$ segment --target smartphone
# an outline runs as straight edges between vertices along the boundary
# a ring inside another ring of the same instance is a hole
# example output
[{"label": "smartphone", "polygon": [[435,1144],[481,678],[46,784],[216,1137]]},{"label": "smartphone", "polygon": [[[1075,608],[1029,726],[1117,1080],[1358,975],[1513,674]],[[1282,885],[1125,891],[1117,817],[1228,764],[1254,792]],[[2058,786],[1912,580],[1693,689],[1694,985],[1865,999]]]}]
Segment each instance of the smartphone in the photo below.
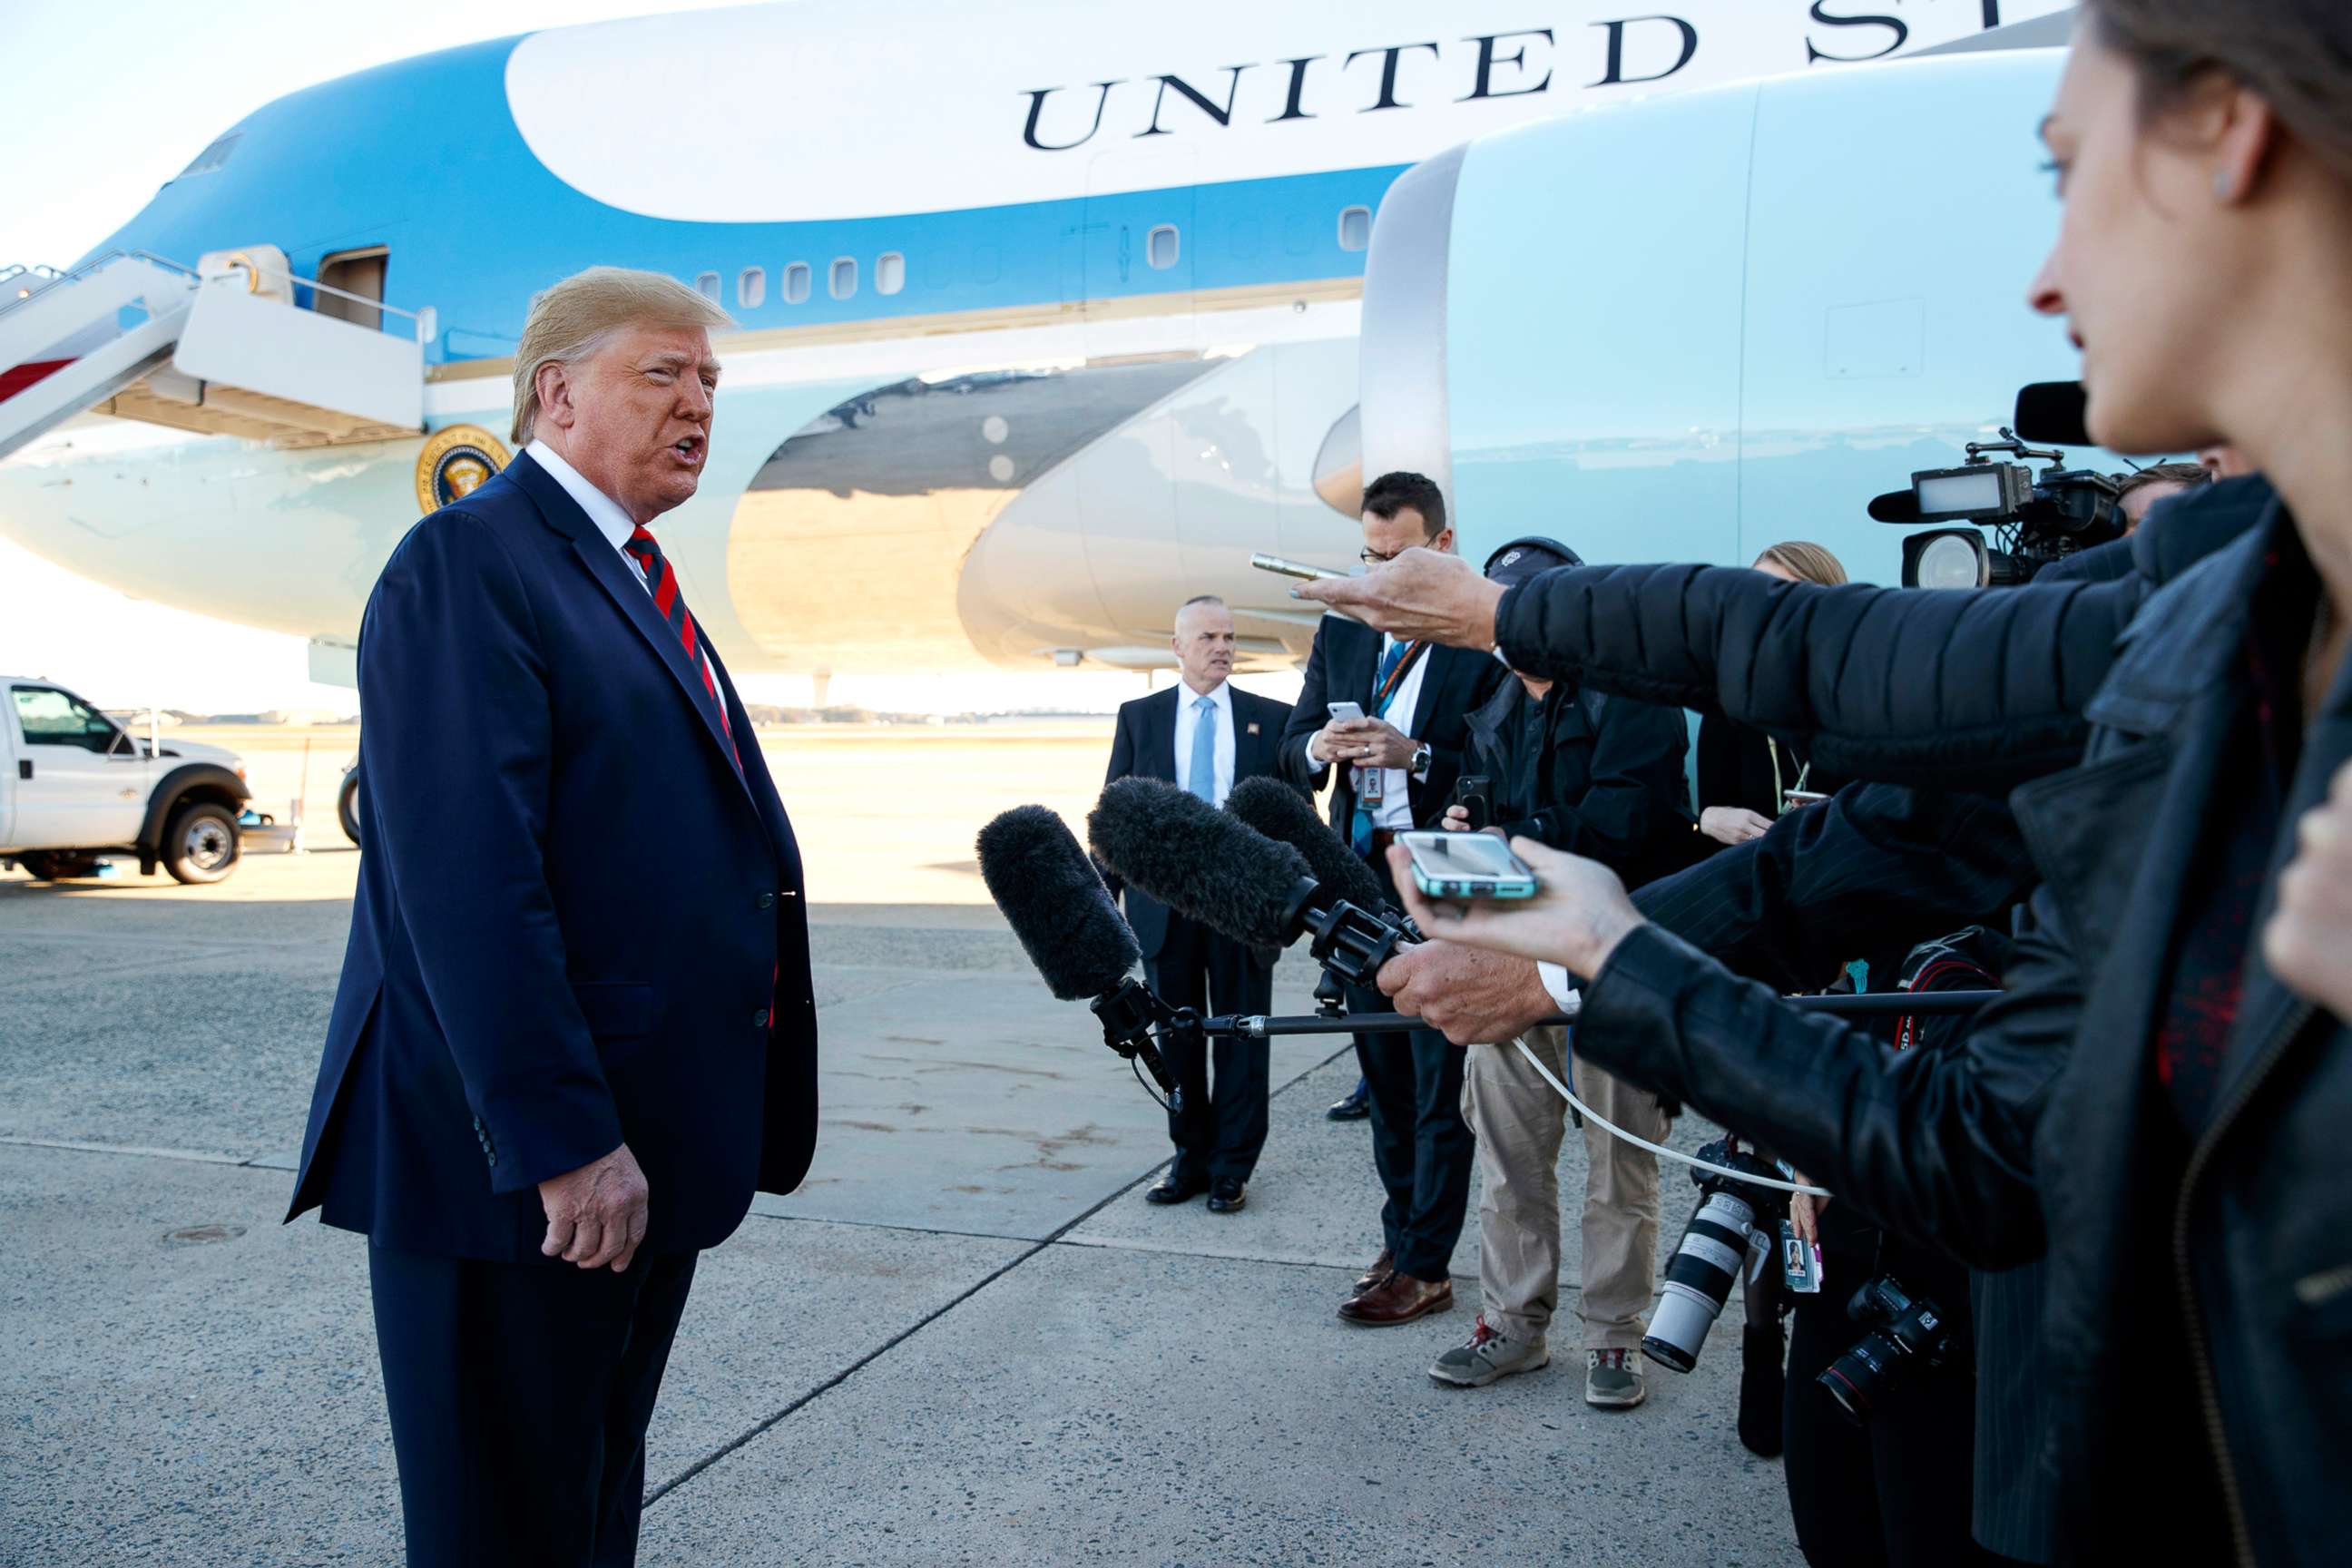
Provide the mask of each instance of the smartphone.
[{"label": "smartphone", "polygon": [[1354,722],[1362,721],[1365,716],[1360,704],[1354,701],[1336,701],[1327,703],[1327,710],[1332,722]]},{"label": "smartphone", "polygon": [[1458,780],[1449,805],[1462,805],[1466,811],[1469,829],[1474,832],[1482,830],[1492,825],[1491,801],[1492,783],[1488,775],[1466,775]]},{"label": "smartphone", "polygon": [[1784,811],[1792,811],[1822,803],[1830,798],[1828,795],[1806,790],[1791,789],[1784,793]]},{"label": "smartphone", "polygon": [[1348,577],[1349,573],[1297,563],[1277,556],[1262,552],[1254,552],[1250,563],[1254,568],[1290,577],[1308,580]]},{"label": "smartphone", "polygon": [[1537,893],[1538,884],[1532,870],[1498,837],[1491,834],[1417,831],[1399,834],[1396,839],[1412,852],[1415,884],[1427,897],[1445,899],[1527,899]]}]

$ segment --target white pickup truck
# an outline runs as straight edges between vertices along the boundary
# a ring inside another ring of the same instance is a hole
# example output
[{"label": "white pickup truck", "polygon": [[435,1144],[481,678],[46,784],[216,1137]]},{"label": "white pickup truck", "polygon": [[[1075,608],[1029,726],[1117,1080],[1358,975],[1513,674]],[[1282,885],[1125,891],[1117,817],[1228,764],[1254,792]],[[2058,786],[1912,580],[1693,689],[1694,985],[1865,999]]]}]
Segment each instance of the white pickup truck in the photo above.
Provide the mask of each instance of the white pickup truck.
[{"label": "white pickup truck", "polygon": [[0,714],[0,861],[15,863],[40,880],[90,875],[103,854],[135,854],[145,874],[160,866],[183,883],[215,883],[230,875],[239,856],[239,817],[250,795],[241,760],[227,749],[187,742],[135,737],[79,696],[50,681],[0,676],[9,700]]}]

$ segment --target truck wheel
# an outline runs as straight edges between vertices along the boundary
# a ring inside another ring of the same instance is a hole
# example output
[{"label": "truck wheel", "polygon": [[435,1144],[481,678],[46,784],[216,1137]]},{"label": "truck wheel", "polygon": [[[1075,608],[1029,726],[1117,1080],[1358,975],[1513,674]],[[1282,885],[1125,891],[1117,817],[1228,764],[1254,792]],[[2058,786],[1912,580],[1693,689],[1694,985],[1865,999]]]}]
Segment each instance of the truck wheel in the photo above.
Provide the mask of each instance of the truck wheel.
[{"label": "truck wheel", "polygon": [[337,810],[342,831],[356,847],[362,843],[357,812],[360,784],[359,773],[355,769],[344,776],[340,789]]},{"label": "truck wheel", "polygon": [[93,854],[68,851],[29,852],[12,857],[34,879],[54,881],[91,875],[97,868],[100,858]]},{"label": "truck wheel", "polygon": [[208,884],[224,880],[233,870],[240,852],[236,817],[226,807],[212,802],[201,801],[181,805],[170,817],[162,844],[163,867],[175,880],[184,884]]}]

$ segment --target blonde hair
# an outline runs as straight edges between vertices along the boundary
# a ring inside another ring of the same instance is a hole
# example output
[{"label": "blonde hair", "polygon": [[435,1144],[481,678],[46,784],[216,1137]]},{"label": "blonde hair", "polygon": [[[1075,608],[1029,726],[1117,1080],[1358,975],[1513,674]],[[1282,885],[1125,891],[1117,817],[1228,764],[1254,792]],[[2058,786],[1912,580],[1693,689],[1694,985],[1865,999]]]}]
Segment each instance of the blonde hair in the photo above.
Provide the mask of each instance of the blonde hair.
[{"label": "blonde hair", "polygon": [[1812,542],[1793,541],[1781,542],[1767,547],[1758,557],[1758,563],[1769,561],[1800,581],[1826,585],[1840,585],[1848,583],[1848,575],[1839,559],[1826,548]]},{"label": "blonde hair", "polygon": [[554,284],[532,300],[514,359],[512,440],[519,447],[530,441],[539,408],[537,376],[546,365],[575,363],[593,357],[614,333],[627,327],[725,329],[735,323],[715,302],[676,279],[649,271],[594,266]]}]

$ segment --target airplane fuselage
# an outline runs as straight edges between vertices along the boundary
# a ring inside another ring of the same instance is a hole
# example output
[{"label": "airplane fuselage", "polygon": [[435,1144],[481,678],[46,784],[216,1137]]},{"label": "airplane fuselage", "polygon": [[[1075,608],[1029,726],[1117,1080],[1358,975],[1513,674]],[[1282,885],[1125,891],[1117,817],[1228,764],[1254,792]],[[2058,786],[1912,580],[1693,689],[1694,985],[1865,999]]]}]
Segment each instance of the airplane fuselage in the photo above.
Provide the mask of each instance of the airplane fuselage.
[{"label": "airplane fuselage", "polygon": [[[0,466],[0,531],[69,568],[141,596],[331,644],[350,641],[381,563],[415,519],[509,456],[511,349],[533,291],[589,264],[644,266],[695,282],[735,316],[700,493],[659,525],[700,617],[739,671],[1156,665],[1175,603],[1198,591],[1225,595],[1254,663],[1302,653],[1313,626],[1246,557],[1256,549],[1339,565],[1353,553],[1360,295],[1374,214],[1402,172],[1448,145],[1578,106],[1876,56],[2052,6],[1950,2],[1896,26],[1795,1],[1712,0],[1662,17],[1597,5],[1428,8],[1402,3],[1278,7],[1215,0],[1147,17],[1066,0],[987,11],[916,0],[845,15],[798,3],[573,28],[469,47],[366,72],[277,100],[221,136],[103,247],[182,258],[266,244],[309,279],[372,257],[383,304],[421,316],[427,378],[421,436],[295,449],[98,417],[56,430]],[[1574,203],[1575,191],[1529,189],[1528,202]]]}]

